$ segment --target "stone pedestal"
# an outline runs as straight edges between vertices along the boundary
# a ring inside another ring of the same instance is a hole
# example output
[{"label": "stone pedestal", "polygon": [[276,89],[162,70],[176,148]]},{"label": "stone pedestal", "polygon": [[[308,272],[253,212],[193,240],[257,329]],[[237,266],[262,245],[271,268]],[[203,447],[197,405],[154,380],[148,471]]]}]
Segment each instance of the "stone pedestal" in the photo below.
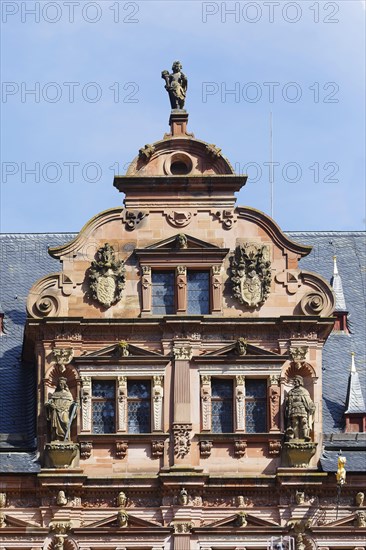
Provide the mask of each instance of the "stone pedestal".
[{"label": "stone pedestal", "polygon": [[291,467],[302,468],[307,468],[311,459],[314,455],[316,451],[317,443],[301,441],[295,439],[291,441],[284,444],[285,453],[287,458],[288,465]]},{"label": "stone pedestal", "polygon": [[47,467],[56,468],[69,468],[78,454],[78,445],[72,442],[54,441],[45,445],[45,462]]}]

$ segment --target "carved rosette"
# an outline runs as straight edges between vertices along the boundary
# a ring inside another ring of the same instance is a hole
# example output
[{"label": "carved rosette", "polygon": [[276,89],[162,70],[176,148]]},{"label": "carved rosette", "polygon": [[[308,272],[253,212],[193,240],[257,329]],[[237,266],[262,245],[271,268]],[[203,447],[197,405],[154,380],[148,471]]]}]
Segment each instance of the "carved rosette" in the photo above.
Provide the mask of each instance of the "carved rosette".
[{"label": "carved rosette", "polygon": [[153,378],[153,427],[154,431],[163,431],[163,387],[164,377],[161,375],[155,375]]},{"label": "carved rosette", "polygon": [[233,296],[242,304],[252,307],[256,307],[263,304],[269,295],[271,282],[271,263],[269,259],[269,250],[267,246],[258,246],[254,244],[246,243],[246,244],[237,246],[234,256],[231,259],[231,280],[233,292]]},{"label": "carved rosette", "polygon": [[107,243],[97,251],[95,260],[91,264],[89,271],[89,285],[92,298],[104,307],[108,308],[113,304],[117,302],[121,299],[123,290],[125,285],[125,269],[122,262],[115,259],[114,247]]},{"label": "carved rosette", "polygon": [[81,408],[82,424],[82,431],[90,432],[91,430],[92,407],[91,400],[92,391],[91,384],[91,376],[81,376],[82,388]]},{"label": "carved rosette", "polygon": [[244,423],[244,414],[245,416],[244,410],[245,388],[245,376],[241,375],[237,375],[235,379],[235,402],[236,410],[235,408],[236,414],[236,430],[240,431],[244,431],[245,428]]},{"label": "carved rosette", "polygon": [[174,444],[174,452],[175,456],[179,458],[183,458],[189,453],[191,444],[190,437],[191,430],[192,428],[191,424],[173,424]]},{"label": "carved rosette", "polygon": [[201,400],[202,422],[202,430],[211,431],[211,376],[207,375],[201,375]]},{"label": "carved rosette", "polygon": [[118,432],[125,432],[127,429],[127,376],[119,376],[118,379]]}]

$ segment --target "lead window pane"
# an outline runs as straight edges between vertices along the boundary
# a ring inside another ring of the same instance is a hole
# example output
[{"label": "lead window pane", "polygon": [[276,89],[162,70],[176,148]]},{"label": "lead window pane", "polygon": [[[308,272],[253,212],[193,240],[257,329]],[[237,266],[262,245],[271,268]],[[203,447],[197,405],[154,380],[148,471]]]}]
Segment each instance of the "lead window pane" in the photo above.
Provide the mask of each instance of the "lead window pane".
[{"label": "lead window pane", "polygon": [[127,384],[128,402],[127,406],[128,422],[128,433],[149,433],[151,430],[151,382],[147,380],[128,380]]},{"label": "lead window pane", "polygon": [[188,271],[187,276],[187,313],[192,314],[209,314],[209,271]]},{"label": "lead window pane", "polygon": [[212,428],[212,433],[231,433],[233,430],[233,385],[232,380],[222,379],[211,379],[211,391],[212,395],[211,400]]},{"label": "lead window pane", "polygon": [[174,271],[166,271],[162,272],[156,271],[152,271],[152,313],[158,315],[171,314],[175,314],[175,275]]},{"label": "lead window pane", "polygon": [[245,415],[246,433],[265,433],[267,430],[267,381],[259,379],[246,379],[245,386],[246,393],[245,406]]},{"label": "lead window pane", "polygon": [[97,434],[110,433],[115,433],[115,385],[114,381],[106,380],[98,381],[92,380],[92,431]]}]

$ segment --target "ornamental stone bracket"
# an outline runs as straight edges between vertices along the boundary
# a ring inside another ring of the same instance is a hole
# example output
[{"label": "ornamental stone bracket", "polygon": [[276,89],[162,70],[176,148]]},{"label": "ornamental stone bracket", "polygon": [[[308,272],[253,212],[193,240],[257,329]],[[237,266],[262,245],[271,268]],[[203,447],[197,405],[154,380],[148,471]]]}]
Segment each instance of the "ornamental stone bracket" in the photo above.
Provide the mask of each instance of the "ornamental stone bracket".
[{"label": "ornamental stone bracket", "polygon": [[247,445],[247,441],[246,441],[242,439],[238,439],[234,441],[234,456],[237,458],[241,458],[245,457],[246,453]]},{"label": "ornamental stone bracket", "polygon": [[215,212],[211,212],[214,218],[218,219],[218,220],[221,224],[223,228],[224,229],[228,230],[232,229],[234,225],[237,221],[237,216],[234,209],[229,209],[231,210],[220,210]]},{"label": "ornamental stone bracket", "polygon": [[213,448],[213,442],[209,440],[201,440],[199,444],[200,446],[200,454],[202,458],[207,458],[211,456],[212,446]]},{"label": "ornamental stone bracket", "polygon": [[57,550],[64,550],[65,539],[67,538],[68,534],[72,527],[71,521],[67,520],[58,520],[56,521],[52,521],[49,526],[50,534],[54,536],[54,543],[53,547]]},{"label": "ornamental stone bracket", "polygon": [[271,280],[271,264],[270,260],[269,247],[265,245],[259,246],[252,243],[247,243],[237,246],[234,255],[230,258],[231,262],[230,275],[233,297],[246,306],[252,308],[260,306],[266,301],[270,292]]},{"label": "ornamental stone bracket", "polygon": [[192,523],[188,522],[174,522],[171,524],[174,529],[174,534],[176,535],[189,534],[191,531],[192,527]]},{"label": "ornamental stone bracket", "polygon": [[178,458],[184,458],[190,451],[191,444],[190,437],[192,429],[192,425],[187,423],[173,423],[174,448],[174,455]]},{"label": "ornamental stone bracket", "polygon": [[93,443],[91,442],[86,442],[82,441],[84,442],[80,442],[80,458],[86,460],[84,459],[89,459],[91,456],[92,451],[93,447]]},{"label": "ornamental stone bracket", "polygon": [[148,212],[143,210],[141,211],[130,210],[126,210],[123,212],[123,216],[122,221],[125,225],[126,230],[131,231],[133,231],[149,214]]},{"label": "ornamental stone bracket", "polygon": [[151,443],[151,454],[153,458],[159,458],[163,456],[164,454],[164,441],[160,440],[152,440]]},{"label": "ornamental stone bracket", "polygon": [[73,465],[74,461],[78,461],[78,452],[79,446],[71,441],[60,441],[56,440],[45,444],[45,466],[49,468],[64,469],[69,468]]},{"label": "ornamental stone bracket", "polygon": [[116,441],[115,446],[115,454],[118,459],[125,459],[127,455],[128,447],[128,442],[126,441]]},{"label": "ornamental stone bracket", "polygon": [[268,453],[270,457],[276,457],[280,456],[282,447],[282,445],[281,441],[277,440],[269,440],[268,443]]},{"label": "ornamental stone bracket", "polygon": [[284,447],[288,463],[290,467],[301,468],[307,468],[311,459],[315,454],[317,446],[317,443],[292,440],[289,442],[285,442]]},{"label": "ornamental stone bracket", "polygon": [[52,351],[53,356],[55,360],[56,366],[57,366],[60,373],[64,373],[66,369],[66,365],[70,364],[74,356],[74,352],[73,348],[54,348]]},{"label": "ornamental stone bracket", "polygon": [[125,286],[125,269],[122,260],[116,260],[114,248],[109,243],[105,243],[105,245],[98,250],[96,254],[96,260],[93,260],[88,271],[88,276],[90,292],[91,297],[103,307],[108,308],[120,300]]}]

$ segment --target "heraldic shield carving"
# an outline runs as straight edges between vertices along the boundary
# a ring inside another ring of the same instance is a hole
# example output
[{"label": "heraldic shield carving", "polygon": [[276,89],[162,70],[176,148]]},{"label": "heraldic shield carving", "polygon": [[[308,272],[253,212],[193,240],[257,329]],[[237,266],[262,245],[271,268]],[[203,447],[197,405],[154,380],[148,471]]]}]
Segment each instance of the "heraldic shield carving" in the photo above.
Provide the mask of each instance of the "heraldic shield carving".
[{"label": "heraldic shield carving", "polygon": [[91,263],[89,270],[89,284],[92,297],[102,305],[108,307],[117,302],[121,299],[122,294],[125,284],[125,269],[123,265],[123,261],[119,261],[115,259],[115,253],[113,247],[107,243],[97,251],[95,260]]},{"label": "heraldic shield carving", "polygon": [[235,253],[231,259],[231,280],[233,292],[233,296],[241,303],[251,307],[255,307],[264,303],[269,294],[271,281],[271,263],[269,259],[269,250],[267,246],[258,246],[254,244],[247,243],[236,247]]}]

